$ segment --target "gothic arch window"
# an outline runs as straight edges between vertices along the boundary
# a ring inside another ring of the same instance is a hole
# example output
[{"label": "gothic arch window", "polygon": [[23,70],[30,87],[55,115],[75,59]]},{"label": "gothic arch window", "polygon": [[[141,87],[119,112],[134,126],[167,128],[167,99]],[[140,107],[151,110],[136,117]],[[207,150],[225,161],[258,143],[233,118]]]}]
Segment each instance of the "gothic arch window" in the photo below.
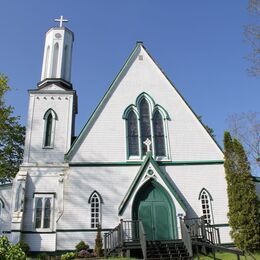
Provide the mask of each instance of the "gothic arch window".
[{"label": "gothic arch window", "polygon": [[213,215],[211,201],[213,200],[209,192],[204,188],[203,188],[200,193],[199,198],[201,206],[201,208],[202,216],[203,216],[206,223],[212,224],[213,222]]},{"label": "gothic arch window", "polygon": [[148,138],[151,143],[149,148],[151,152],[156,160],[166,160],[170,159],[169,152],[169,148],[167,134],[168,133],[167,120],[169,120],[169,115],[160,105],[156,105],[153,99],[149,95],[145,93],[141,93],[137,98],[135,104],[129,105],[125,110],[123,115],[123,119],[125,119],[126,130],[127,160],[142,160],[147,153],[148,145],[143,144]]},{"label": "gothic arch window", "polygon": [[148,101],[144,98],[143,98],[140,103],[139,107],[140,119],[140,128],[141,136],[142,154],[145,155],[146,153],[146,146],[143,142],[147,139],[151,140],[151,127],[150,110]]},{"label": "gothic arch window", "polygon": [[66,79],[67,69],[68,55],[68,46],[66,45],[64,49],[64,53],[63,56],[64,54],[63,63],[63,68],[62,66],[63,70],[62,69],[63,74],[62,72],[63,75],[62,75],[64,79]]},{"label": "gothic arch window", "polygon": [[139,146],[138,127],[138,122],[136,113],[134,111],[130,111],[128,115],[127,122],[127,130],[128,138],[127,136],[128,144],[128,156],[138,156],[139,154]]},{"label": "gothic arch window", "polygon": [[57,72],[58,60],[59,48],[59,44],[56,42],[54,46],[53,55],[52,70],[52,78],[58,77],[57,76]]},{"label": "gothic arch window", "polygon": [[46,148],[53,148],[54,139],[55,121],[58,119],[56,114],[53,109],[49,109],[45,114],[43,119],[45,120],[44,134],[44,138],[43,147]]},{"label": "gothic arch window", "polygon": [[154,142],[155,156],[159,156],[163,157],[166,156],[165,137],[164,130],[164,126],[163,119],[161,114],[158,110],[154,113],[153,120],[153,126],[154,138]]},{"label": "gothic arch window", "polygon": [[91,209],[91,213],[90,220],[91,228],[98,228],[99,225],[101,225],[101,208],[102,198],[98,192],[96,191],[95,191],[90,195],[88,203],[90,204]]}]

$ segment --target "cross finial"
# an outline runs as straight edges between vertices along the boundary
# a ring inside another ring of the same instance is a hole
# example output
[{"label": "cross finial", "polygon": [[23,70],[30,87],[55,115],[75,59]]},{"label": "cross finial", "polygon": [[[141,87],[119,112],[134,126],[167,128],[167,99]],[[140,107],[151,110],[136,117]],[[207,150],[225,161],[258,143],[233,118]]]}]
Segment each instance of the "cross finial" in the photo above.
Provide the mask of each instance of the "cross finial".
[{"label": "cross finial", "polygon": [[68,20],[67,19],[63,19],[63,17],[61,14],[60,18],[58,18],[53,21],[58,22],[59,22],[59,27],[62,27],[63,26],[63,22],[68,22]]},{"label": "cross finial", "polygon": [[147,153],[151,151],[151,145],[152,143],[150,139],[148,137],[143,143],[146,145],[147,149]]}]

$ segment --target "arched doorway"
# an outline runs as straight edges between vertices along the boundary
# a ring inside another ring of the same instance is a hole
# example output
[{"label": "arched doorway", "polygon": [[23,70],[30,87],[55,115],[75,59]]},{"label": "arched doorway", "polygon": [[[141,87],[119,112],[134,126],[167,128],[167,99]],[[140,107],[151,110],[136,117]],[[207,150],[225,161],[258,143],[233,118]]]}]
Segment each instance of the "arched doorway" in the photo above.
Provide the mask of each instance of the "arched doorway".
[{"label": "arched doorway", "polygon": [[148,181],[138,192],[134,200],[133,207],[133,219],[142,221],[145,231],[147,240],[171,240],[176,238],[176,228],[175,209],[170,197],[161,185],[154,181]]}]

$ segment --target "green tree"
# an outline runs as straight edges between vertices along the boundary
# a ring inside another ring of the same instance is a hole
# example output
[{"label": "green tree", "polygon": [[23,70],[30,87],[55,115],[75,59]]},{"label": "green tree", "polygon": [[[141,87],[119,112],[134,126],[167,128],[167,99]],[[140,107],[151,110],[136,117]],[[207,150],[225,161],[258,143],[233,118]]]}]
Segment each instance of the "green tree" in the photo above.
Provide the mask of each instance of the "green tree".
[{"label": "green tree", "polygon": [[4,182],[12,180],[15,176],[18,171],[22,158],[25,133],[25,127],[21,126],[19,122],[19,117],[13,115],[14,107],[6,105],[4,97],[5,97],[6,92],[10,90],[10,88],[8,85],[8,78],[4,75],[0,73],[0,182]]},{"label": "green tree", "polygon": [[229,132],[225,132],[224,137],[225,159],[225,163],[224,165],[226,174],[228,198],[229,210],[228,214],[231,230],[230,234],[236,246],[242,250],[249,251],[260,249],[260,218],[257,206],[257,197],[255,188],[250,171],[250,166],[245,152],[240,142],[236,139],[233,140]]}]

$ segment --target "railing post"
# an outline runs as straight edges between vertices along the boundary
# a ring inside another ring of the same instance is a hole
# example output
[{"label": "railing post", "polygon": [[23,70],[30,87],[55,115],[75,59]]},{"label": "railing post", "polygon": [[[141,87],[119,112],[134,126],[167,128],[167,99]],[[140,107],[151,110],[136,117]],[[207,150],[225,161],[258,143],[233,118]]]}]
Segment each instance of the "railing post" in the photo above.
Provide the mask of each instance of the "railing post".
[{"label": "railing post", "polygon": [[120,219],[120,229],[119,227],[120,233],[120,245],[123,246],[124,238],[124,230],[123,223],[123,219]]},{"label": "railing post", "polygon": [[220,233],[218,227],[217,230],[217,237],[218,241],[217,242],[219,246],[221,244]]},{"label": "railing post", "polygon": [[104,237],[104,255],[106,259],[107,256],[107,235],[105,232]]},{"label": "railing post", "polygon": [[201,218],[201,226],[202,238],[206,240],[207,240],[206,230],[205,225],[205,221],[203,215]]}]

